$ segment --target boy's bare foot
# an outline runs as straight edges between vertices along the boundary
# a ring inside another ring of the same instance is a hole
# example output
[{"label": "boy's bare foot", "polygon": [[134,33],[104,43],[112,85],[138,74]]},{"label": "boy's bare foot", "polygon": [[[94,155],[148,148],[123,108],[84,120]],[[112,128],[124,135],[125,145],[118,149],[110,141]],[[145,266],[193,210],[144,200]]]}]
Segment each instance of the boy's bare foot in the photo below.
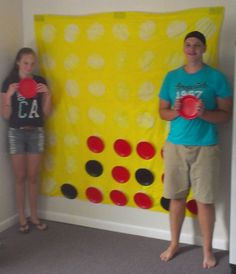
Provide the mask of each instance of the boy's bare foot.
[{"label": "boy's bare foot", "polygon": [[178,246],[174,245],[170,245],[160,256],[160,258],[161,260],[166,262],[172,259],[177,252],[178,250]]},{"label": "boy's bare foot", "polygon": [[203,268],[208,269],[216,266],[216,259],[213,253],[211,251],[211,253],[204,255],[203,264]]}]

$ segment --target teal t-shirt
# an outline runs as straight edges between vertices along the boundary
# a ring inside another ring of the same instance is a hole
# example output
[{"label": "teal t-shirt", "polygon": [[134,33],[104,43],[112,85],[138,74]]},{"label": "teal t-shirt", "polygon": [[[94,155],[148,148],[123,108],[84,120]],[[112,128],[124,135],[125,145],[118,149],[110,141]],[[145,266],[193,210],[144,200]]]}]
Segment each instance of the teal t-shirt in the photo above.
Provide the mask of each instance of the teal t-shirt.
[{"label": "teal t-shirt", "polygon": [[[194,95],[202,100],[206,110],[215,110],[217,106],[216,98],[226,98],[231,96],[231,91],[227,79],[223,73],[205,64],[202,69],[192,74],[187,73],[182,66],[177,69],[169,72],[165,78],[159,95],[160,99],[167,101],[173,106],[177,98],[180,98],[188,94]],[[218,137],[216,124],[205,121],[200,118],[191,119],[191,120],[186,119],[181,116],[179,116],[170,122],[170,128],[167,140],[172,143],[182,145],[197,146],[214,145],[218,143]]]}]

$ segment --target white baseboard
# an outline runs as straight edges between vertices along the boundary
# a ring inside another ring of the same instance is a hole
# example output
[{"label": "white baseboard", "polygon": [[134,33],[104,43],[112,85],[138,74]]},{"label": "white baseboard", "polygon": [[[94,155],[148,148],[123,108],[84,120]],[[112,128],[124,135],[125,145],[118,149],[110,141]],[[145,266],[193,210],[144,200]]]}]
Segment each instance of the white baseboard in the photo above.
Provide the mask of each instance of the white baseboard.
[{"label": "white baseboard", "polygon": [[[83,226],[117,232],[147,237],[159,239],[164,240],[170,240],[170,235],[169,231],[159,229],[155,229],[141,226],[129,225],[129,224],[113,222],[105,220],[91,218],[82,216],[66,214],[62,213],[57,213],[49,211],[45,212],[46,211],[41,211],[40,216],[45,219],[53,221]],[[190,234],[182,233],[180,240],[181,243],[190,244],[201,245],[201,238]],[[218,239],[213,239],[213,248],[223,250],[228,250],[228,242],[224,240]]]},{"label": "white baseboard", "polygon": [[[164,240],[170,240],[170,235],[169,231],[159,229],[155,229],[141,226],[129,225],[129,224],[113,222],[105,220],[97,219],[81,216],[67,214],[61,213],[57,213],[50,211],[44,212],[46,211],[41,211],[40,216],[48,220],[65,223],[90,227],[93,228],[129,234],[159,239]],[[180,243],[201,245],[201,238],[191,234],[182,233]],[[0,232],[4,231],[13,225],[17,223],[17,215],[15,215],[5,220],[0,223]],[[213,238],[213,247],[216,249],[225,250],[229,249],[227,241],[219,239]]]},{"label": "white baseboard", "polygon": [[15,216],[12,216],[9,218],[1,222],[0,223],[0,232],[1,232],[7,229],[17,223],[18,218],[17,215],[13,215]]}]

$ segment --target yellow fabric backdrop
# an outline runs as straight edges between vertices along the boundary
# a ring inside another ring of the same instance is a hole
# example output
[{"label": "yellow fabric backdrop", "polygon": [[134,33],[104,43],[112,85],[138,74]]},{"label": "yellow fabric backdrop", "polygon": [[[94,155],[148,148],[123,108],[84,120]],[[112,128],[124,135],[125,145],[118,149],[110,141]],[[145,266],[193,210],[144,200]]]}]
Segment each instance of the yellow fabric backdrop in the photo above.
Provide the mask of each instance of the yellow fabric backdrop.
[{"label": "yellow fabric backdrop", "polygon": [[[127,206],[138,207],[134,200],[134,195],[139,192],[146,193],[150,198],[153,204],[150,210],[166,212],[160,203],[163,189],[162,177],[164,172],[163,163],[161,152],[167,133],[168,124],[160,120],[158,113],[158,94],[163,78],[168,71],[182,65],[184,61],[182,50],[183,38],[189,31],[196,30],[202,31],[206,35],[208,43],[208,49],[205,55],[205,62],[216,67],[219,35],[224,11],[222,7],[213,7],[209,8],[200,8],[168,13],[121,12],[97,14],[82,16],[35,15],[35,31],[41,74],[45,76],[49,83],[53,94],[53,113],[47,121],[47,143],[42,173],[42,193],[51,196],[63,196],[62,185],[69,184],[78,192],[73,198],[87,200],[86,191],[87,187],[95,187],[100,190],[103,196],[102,203],[113,204],[109,195],[112,190],[120,190],[125,194],[128,201]],[[153,145],[156,153],[153,158],[146,160],[139,156],[136,151],[137,144],[141,141],[146,141]],[[135,177],[135,173],[140,167],[151,171],[154,176],[154,182],[147,186],[139,184]],[[126,167],[130,173],[130,180],[125,183],[119,183],[112,176],[111,171],[116,165]],[[114,142],[118,139],[124,139],[131,145],[132,151],[130,155],[126,157],[119,156],[114,149]],[[89,136],[98,136],[103,140],[105,148],[101,153],[95,153],[88,148],[87,141]],[[103,167],[103,173],[99,176],[95,177],[88,174],[85,167],[88,160],[97,160]]]}]

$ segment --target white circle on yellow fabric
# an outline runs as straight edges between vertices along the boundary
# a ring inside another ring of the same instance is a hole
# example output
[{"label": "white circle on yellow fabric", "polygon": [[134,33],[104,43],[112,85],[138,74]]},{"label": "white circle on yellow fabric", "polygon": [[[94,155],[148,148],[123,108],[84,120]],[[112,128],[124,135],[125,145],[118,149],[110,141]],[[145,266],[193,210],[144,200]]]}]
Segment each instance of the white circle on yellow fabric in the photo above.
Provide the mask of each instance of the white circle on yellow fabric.
[{"label": "white circle on yellow fabric", "polygon": [[174,38],[179,36],[180,35],[181,35],[186,31],[187,27],[187,26],[186,22],[183,21],[179,21],[175,20],[177,21],[172,21],[168,26],[167,30],[167,34],[169,38]]},{"label": "white circle on yellow fabric", "polygon": [[140,56],[139,64],[139,68],[144,71],[148,71],[152,69],[152,67],[154,64],[155,57],[155,53],[152,51],[146,51],[146,53],[145,51],[141,57]]},{"label": "white circle on yellow fabric", "polygon": [[146,81],[148,82],[144,82],[140,87],[138,91],[138,96],[140,100],[144,101],[148,101],[153,99],[155,94],[155,86],[152,82]]},{"label": "white circle on yellow fabric", "polygon": [[128,128],[129,124],[129,122],[127,112],[118,111],[114,113],[114,120],[117,125],[121,128]]},{"label": "white circle on yellow fabric", "polygon": [[98,23],[94,23],[90,26],[89,27],[87,31],[87,36],[89,40],[94,41],[99,39],[104,35],[105,31],[104,26],[102,24]]},{"label": "white circle on yellow fabric", "polygon": [[77,135],[69,134],[65,134],[64,137],[64,144],[69,147],[74,147],[74,146],[79,144],[79,137]]},{"label": "white circle on yellow fabric", "polygon": [[169,69],[173,69],[180,66],[184,64],[184,56],[183,54],[178,52],[173,52],[175,53],[170,53],[167,57],[166,61],[165,62],[168,66]]},{"label": "white circle on yellow fabric", "polygon": [[128,84],[124,81],[119,81],[117,85],[117,92],[119,99],[126,101],[129,100],[130,96],[129,95],[130,92]]},{"label": "white circle on yellow fabric", "polygon": [[78,108],[74,106],[70,106],[67,111],[66,118],[67,122],[69,122],[71,124],[75,124],[78,120],[79,116],[79,112]]},{"label": "white circle on yellow fabric", "polygon": [[56,36],[56,27],[54,25],[50,24],[47,24],[42,27],[42,39],[45,43],[49,43],[53,42]]},{"label": "white circle on yellow fabric", "polygon": [[155,119],[152,114],[145,112],[140,114],[137,117],[137,123],[139,127],[144,128],[146,129],[151,128],[154,126],[155,120]]},{"label": "white circle on yellow fabric", "polygon": [[127,63],[128,59],[128,53],[124,51],[121,51],[120,53],[119,51],[116,57],[116,67],[121,70],[122,69],[124,69],[128,62]]},{"label": "white circle on yellow fabric", "polygon": [[215,23],[211,19],[207,17],[204,17],[200,19],[196,22],[196,28],[203,33],[206,37],[206,38],[210,38],[216,31],[216,27]]},{"label": "white circle on yellow fabric", "polygon": [[64,37],[65,41],[70,42],[68,43],[72,43],[76,41],[78,36],[80,33],[80,31],[79,26],[78,26],[74,24],[70,24],[66,26],[64,30]]},{"label": "white circle on yellow fabric", "polygon": [[120,40],[124,41],[128,40],[128,39],[130,35],[128,28],[128,27],[126,24],[122,23],[117,23],[112,26],[112,32],[114,36],[114,37]]},{"label": "white circle on yellow fabric", "polygon": [[65,90],[68,95],[68,96],[73,97],[77,97],[79,94],[79,90],[80,92],[79,86],[77,80],[69,79],[68,79],[65,84]]},{"label": "white circle on yellow fabric", "polygon": [[51,70],[55,68],[56,67],[56,63],[54,57],[53,59],[50,55],[46,54],[43,54],[42,57],[42,63],[43,67],[47,70]]},{"label": "white circle on yellow fabric", "polygon": [[100,69],[104,66],[105,62],[103,57],[101,55],[97,54],[93,54],[89,56],[87,62],[88,66],[93,69]]},{"label": "white circle on yellow fabric", "polygon": [[94,81],[90,83],[89,82],[88,88],[89,92],[95,96],[99,97],[103,95],[104,95],[106,88],[105,84],[101,81],[97,80],[99,81]]},{"label": "white circle on yellow fabric", "polygon": [[69,157],[66,159],[65,168],[67,172],[67,173],[71,174],[75,172],[77,169],[77,162],[75,158],[73,157]]},{"label": "white circle on yellow fabric", "polygon": [[43,192],[45,193],[50,194],[56,190],[57,185],[54,179],[52,178],[48,178],[44,180],[43,181]]},{"label": "white circle on yellow fabric", "polygon": [[139,31],[139,35],[140,39],[146,41],[151,39],[155,37],[156,35],[157,27],[155,22],[151,21],[145,21],[147,22],[143,22],[140,26]]},{"label": "white circle on yellow fabric", "polygon": [[92,122],[93,121],[96,124],[103,124],[105,122],[106,116],[103,111],[99,109],[94,107],[90,107],[88,111],[88,116]]},{"label": "white circle on yellow fabric", "polygon": [[64,61],[64,65],[65,69],[69,71],[72,70],[76,69],[78,67],[79,63],[79,56],[75,54],[71,54],[67,56]]}]

